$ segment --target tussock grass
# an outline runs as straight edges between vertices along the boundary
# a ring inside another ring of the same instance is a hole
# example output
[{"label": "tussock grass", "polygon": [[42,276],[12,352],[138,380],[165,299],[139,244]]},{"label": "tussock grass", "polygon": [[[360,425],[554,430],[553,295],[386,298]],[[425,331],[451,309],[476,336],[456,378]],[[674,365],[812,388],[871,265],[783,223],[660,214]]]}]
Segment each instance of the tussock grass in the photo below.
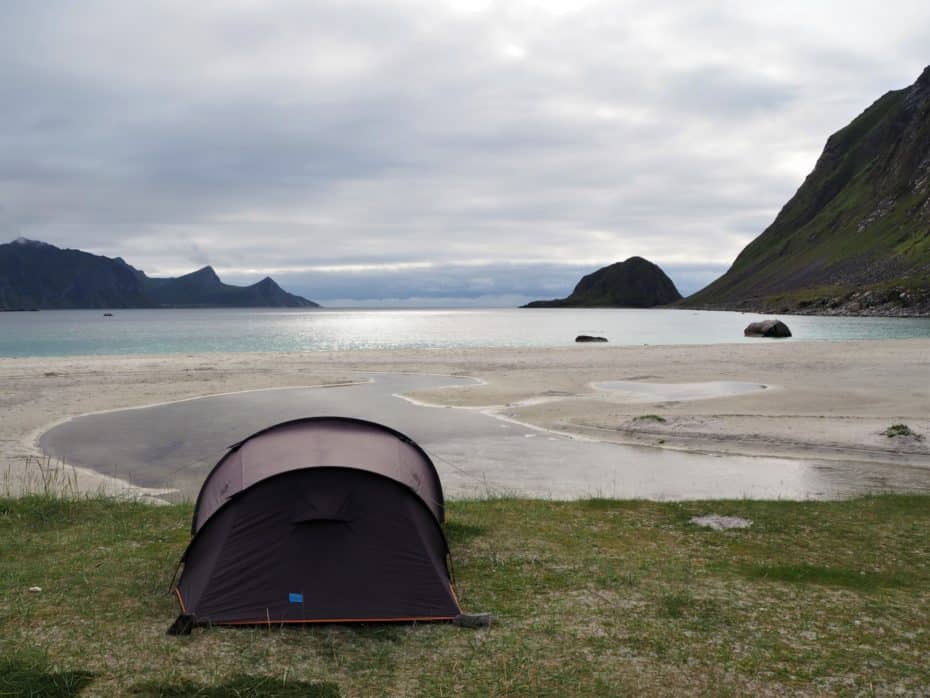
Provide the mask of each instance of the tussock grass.
[{"label": "tussock grass", "polygon": [[[156,506],[98,498],[69,500],[38,495],[0,503],[0,695],[130,695],[157,696],[284,695],[534,696],[593,695],[737,695],[929,693],[930,682],[930,496],[878,496],[842,502],[712,502],[662,503],[597,499],[575,502],[504,499],[449,502],[447,527],[460,597],[467,611],[495,613],[496,621],[488,630],[465,630],[446,624],[247,628],[215,628],[177,639],[163,634],[178,612],[168,589],[175,564],[188,540],[190,505]],[[753,528],[720,532],[694,527],[688,519],[711,511],[753,519]]]},{"label": "tussock grass", "polygon": [[889,438],[900,437],[913,437],[919,440],[922,440],[922,436],[916,433],[906,424],[900,423],[889,426],[883,433]]},{"label": "tussock grass", "polygon": [[62,498],[74,498],[78,496],[77,474],[74,468],[59,460],[54,460],[50,457],[25,456],[22,460],[22,468],[17,468],[17,477],[13,473],[13,464],[9,463],[0,474],[0,496],[8,497],[31,494]]}]

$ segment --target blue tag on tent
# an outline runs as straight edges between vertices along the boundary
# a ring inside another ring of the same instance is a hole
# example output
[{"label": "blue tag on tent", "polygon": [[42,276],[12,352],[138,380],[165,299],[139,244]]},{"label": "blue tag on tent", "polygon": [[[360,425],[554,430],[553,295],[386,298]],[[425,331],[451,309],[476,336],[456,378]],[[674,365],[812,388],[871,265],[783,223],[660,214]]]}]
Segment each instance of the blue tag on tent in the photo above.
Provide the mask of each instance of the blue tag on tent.
[{"label": "blue tag on tent", "polygon": [[289,602],[293,604],[303,603],[303,593],[289,593]]}]

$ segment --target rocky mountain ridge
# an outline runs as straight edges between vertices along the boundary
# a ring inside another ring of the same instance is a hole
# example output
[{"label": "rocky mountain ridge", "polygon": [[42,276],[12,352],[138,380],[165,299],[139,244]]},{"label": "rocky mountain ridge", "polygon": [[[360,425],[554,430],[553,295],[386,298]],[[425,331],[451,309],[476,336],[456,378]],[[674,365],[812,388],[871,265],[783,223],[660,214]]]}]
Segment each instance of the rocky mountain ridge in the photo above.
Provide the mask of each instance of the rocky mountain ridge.
[{"label": "rocky mountain ridge", "polygon": [[208,266],[176,278],[149,277],[120,258],[110,258],[72,249],[62,249],[47,243],[20,238],[8,244],[0,244],[0,309],[8,310],[25,309],[234,307],[319,307],[317,303],[285,291],[269,277],[249,286],[241,287],[223,283],[212,267]]}]

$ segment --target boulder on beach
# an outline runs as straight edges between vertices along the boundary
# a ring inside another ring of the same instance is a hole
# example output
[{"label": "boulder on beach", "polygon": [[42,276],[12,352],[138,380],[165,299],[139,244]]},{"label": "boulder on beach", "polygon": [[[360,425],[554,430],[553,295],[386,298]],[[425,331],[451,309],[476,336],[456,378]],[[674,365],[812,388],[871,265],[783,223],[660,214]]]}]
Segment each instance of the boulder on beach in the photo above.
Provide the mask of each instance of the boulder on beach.
[{"label": "boulder on beach", "polygon": [[585,335],[579,335],[575,338],[575,342],[608,342],[607,338],[598,336]]},{"label": "boulder on beach", "polygon": [[778,338],[791,337],[792,333],[785,323],[779,320],[773,319],[769,319],[758,322],[754,322],[747,326],[744,331],[744,336],[749,337],[773,337]]}]

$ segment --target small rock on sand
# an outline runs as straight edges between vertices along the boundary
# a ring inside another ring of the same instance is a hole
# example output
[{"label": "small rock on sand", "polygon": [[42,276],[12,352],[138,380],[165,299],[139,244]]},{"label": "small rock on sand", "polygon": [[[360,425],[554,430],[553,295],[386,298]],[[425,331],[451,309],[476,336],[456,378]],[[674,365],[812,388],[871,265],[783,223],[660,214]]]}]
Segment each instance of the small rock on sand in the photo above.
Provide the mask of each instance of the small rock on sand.
[{"label": "small rock on sand", "polygon": [[696,525],[710,528],[714,530],[743,529],[752,526],[752,521],[744,518],[732,516],[724,516],[713,514],[703,516],[690,518],[690,522]]}]

